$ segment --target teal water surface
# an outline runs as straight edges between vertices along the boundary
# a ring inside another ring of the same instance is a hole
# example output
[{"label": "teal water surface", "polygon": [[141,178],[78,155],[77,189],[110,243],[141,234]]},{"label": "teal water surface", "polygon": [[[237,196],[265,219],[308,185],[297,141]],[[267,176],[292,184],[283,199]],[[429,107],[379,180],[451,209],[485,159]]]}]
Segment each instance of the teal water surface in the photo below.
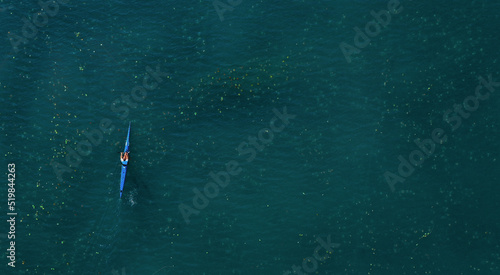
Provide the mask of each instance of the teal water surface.
[{"label": "teal water surface", "polygon": [[[16,267],[8,267],[9,223],[3,223],[0,243],[4,255],[0,274],[437,274],[496,274],[500,271],[498,203],[500,104],[499,84],[481,88],[485,99],[466,101],[463,113],[446,122],[442,115],[464,105],[464,99],[477,95],[478,77],[500,79],[498,55],[499,2],[491,1],[402,1],[364,46],[354,27],[366,32],[365,26],[396,1],[114,1],[59,1],[58,9],[46,6],[47,22],[35,14],[42,11],[37,1],[5,1],[0,2],[0,112],[2,169],[5,173],[0,205],[7,221],[7,164],[16,165]],[[414,141],[432,139],[434,129],[442,129],[448,140],[434,143],[433,151],[408,175],[397,171],[401,161],[420,149]],[[119,153],[123,149],[128,123],[131,122],[130,159],[123,198],[119,199],[120,164]],[[210,173],[223,175],[228,162],[242,169],[217,184]],[[340,46],[343,42],[359,49],[347,59]],[[29,33],[25,21],[39,19],[36,34]],[[23,32],[31,37],[13,47]],[[289,121],[282,119],[285,111],[290,115]]]}]

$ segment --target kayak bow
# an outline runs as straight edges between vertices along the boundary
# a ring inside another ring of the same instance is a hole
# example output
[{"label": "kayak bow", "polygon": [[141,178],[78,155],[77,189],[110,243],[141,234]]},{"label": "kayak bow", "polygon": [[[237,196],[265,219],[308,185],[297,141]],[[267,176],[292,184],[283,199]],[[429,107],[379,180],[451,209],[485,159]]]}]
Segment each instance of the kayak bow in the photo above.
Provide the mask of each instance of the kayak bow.
[{"label": "kayak bow", "polygon": [[[122,162],[121,176],[120,185],[120,199],[122,196],[124,186],[127,168],[128,160],[124,162]],[[130,128],[130,122],[129,125],[127,137],[125,145],[124,152],[130,153],[129,152],[129,146]]]}]

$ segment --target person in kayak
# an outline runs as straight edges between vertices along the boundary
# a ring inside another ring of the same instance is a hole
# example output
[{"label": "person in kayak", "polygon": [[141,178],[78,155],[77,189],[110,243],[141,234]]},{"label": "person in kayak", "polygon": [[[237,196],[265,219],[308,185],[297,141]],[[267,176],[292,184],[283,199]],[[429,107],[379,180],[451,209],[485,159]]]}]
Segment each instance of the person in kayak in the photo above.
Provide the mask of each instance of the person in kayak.
[{"label": "person in kayak", "polygon": [[126,166],[128,162],[128,152],[121,152],[121,161],[124,166]]}]

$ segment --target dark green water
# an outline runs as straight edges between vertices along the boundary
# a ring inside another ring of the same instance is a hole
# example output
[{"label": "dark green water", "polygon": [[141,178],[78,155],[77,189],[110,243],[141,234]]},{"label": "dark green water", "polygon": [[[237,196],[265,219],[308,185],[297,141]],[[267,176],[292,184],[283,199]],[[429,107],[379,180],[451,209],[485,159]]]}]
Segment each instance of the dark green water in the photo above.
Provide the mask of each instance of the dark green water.
[{"label": "dark green water", "polygon": [[[479,77],[500,80],[498,53],[499,2],[495,1],[402,1],[381,28],[347,61],[339,45],[343,42],[355,47],[355,26],[363,30],[373,18],[371,11],[387,10],[391,1],[242,1],[219,16],[212,1],[60,1],[58,10],[46,8],[47,23],[38,15],[37,34],[32,33],[14,49],[11,42],[23,36],[23,23],[42,10],[36,1],[0,1],[0,114],[2,167],[4,176],[0,207],[7,221],[8,163],[15,163],[16,241],[15,268],[8,266],[9,223],[4,222],[0,234],[3,254],[0,274],[288,274],[418,274],[498,274],[500,270],[499,165],[500,84],[482,88],[474,107]],[[413,140],[431,139],[436,128],[446,134],[446,143],[435,142],[431,153],[406,177],[398,172],[399,156],[407,160],[418,147]],[[120,160],[128,123],[132,122],[130,159],[123,199],[119,200]],[[214,184],[210,173],[225,171],[230,160],[243,170],[230,176],[226,187]],[[212,198],[193,200],[197,191],[208,185],[219,189],[206,191]],[[260,134],[264,140],[273,134],[269,144],[241,145]],[[285,110],[293,116],[286,125],[277,115]],[[112,130],[101,132],[100,121],[109,122]],[[387,173],[405,181],[388,184]],[[329,254],[320,244],[330,239]],[[184,217],[179,207],[194,213]],[[450,109],[449,122],[442,117]]]}]

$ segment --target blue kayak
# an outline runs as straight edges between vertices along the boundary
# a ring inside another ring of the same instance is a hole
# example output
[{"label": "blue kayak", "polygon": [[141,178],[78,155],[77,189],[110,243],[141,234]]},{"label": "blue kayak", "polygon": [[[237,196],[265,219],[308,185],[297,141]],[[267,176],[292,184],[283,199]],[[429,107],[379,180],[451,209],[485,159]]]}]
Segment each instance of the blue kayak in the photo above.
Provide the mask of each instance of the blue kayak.
[{"label": "blue kayak", "polygon": [[[124,186],[127,169],[127,166],[129,161],[127,159],[126,161],[122,161],[121,177],[120,184],[120,199],[122,196]],[[129,125],[127,137],[125,145],[124,152],[129,153],[129,146],[130,128],[130,122]]]}]

